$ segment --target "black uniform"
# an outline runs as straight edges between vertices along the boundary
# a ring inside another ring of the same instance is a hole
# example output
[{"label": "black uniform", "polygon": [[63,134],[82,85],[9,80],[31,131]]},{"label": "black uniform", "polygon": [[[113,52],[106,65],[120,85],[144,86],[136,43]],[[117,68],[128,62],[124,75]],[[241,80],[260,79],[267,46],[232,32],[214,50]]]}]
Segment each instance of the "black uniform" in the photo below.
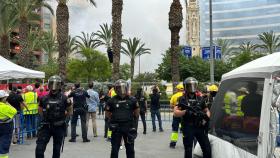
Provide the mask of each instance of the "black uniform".
[{"label": "black uniform", "polygon": [[88,98],[90,97],[88,93],[86,91],[79,88],[70,93],[69,98],[73,97],[73,115],[71,121],[71,140],[74,141],[76,140],[76,129],[78,118],[78,116],[80,116],[81,122],[82,133],[82,137],[84,141],[87,141],[87,132],[86,121],[87,107],[86,98]]},{"label": "black uniform", "polygon": [[193,97],[189,97],[188,95],[185,95],[179,98],[179,100],[178,107],[182,110],[186,110],[186,114],[183,117],[182,122],[183,136],[184,134],[183,141],[185,149],[185,158],[192,158],[192,149],[194,141],[194,137],[198,141],[200,145],[203,152],[203,158],[211,158],[211,148],[208,136],[208,123],[209,119],[208,117],[203,111],[207,106],[204,99],[201,97],[193,95]]},{"label": "black uniform", "polygon": [[107,103],[106,110],[112,114],[110,122],[110,128],[112,131],[112,138],[111,142],[112,146],[111,154],[111,158],[118,158],[118,155],[121,142],[122,138],[123,138],[125,145],[127,158],[133,158],[135,157],[134,144],[134,139],[136,138],[135,134],[136,130],[137,119],[134,114],[134,112],[138,107],[137,101],[136,99],[132,97],[128,97],[128,96],[123,99],[122,98],[118,96],[114,96],[113,98],[109,99]]},{"label": "black uniform", "polygon": [[146,125],[145,114],[147,110],[146,104],[146,100],[147,100],[145,96],[136,96],[138,95],[135,96],[138,102],[138,104],[140,108],[140,115],[143,125],[144,130],[143,133],[146,133]]},{"label": "black uniform", "polygon": [[63,143],[66,125],[65,123],[66,115],[65,113],[67,109],[70,105],[67,101],[67,97],[61,93],[56,93],[58,94],[52,95],[50,94],[46,96],[40,101],[39,105],[43,110],[43,114],[39,129],[38,130],[38,138],[36,142],[37,143],[36,150],[36,158],[44,158],[44,153],[47,145],[51,137],[53,137],[53,158],[59,158],[60,156],[60,151],[62,143]]}]

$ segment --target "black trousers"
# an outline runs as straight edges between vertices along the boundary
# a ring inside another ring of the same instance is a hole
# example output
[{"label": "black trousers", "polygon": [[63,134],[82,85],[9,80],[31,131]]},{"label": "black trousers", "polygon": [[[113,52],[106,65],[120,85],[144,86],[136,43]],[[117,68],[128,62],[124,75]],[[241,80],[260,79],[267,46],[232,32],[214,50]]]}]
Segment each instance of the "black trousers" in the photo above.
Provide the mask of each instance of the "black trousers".
[{"label": "black trousers", "polygon": [[126,154],[127,158],[135,158],[134,144],[134,140],[130,140],[128,137],[128,133],[129,129],[128,127],[119,127],[118,129],[112,132],[112,136],[111,143],[112,147],[111,152],[111,158],[118,158],[119,151],[122,138],[123,138],[126,149]]},{"label": "black trousers", "polygon": [[140,115],[143,125],[144,132],[146,132],[146,126],[147,128],[146,123],[145,112],[140,112]]},{"label": "black trousers", "polygon": [[86,120],[86,116],[87,112],[86,111],[81,109],[82,110],[75,110],[74,108],[74,110],[71,121],[71,137],[72,139],[76,139],[76,129],[78,118],[78,116],[80,116],[81,122],[82,137],[85,141],[87,138],[87,131]]},{"label": "black trousers", "polygon": [[107,138],[108,131],[109,127],[109,119],[105,117],[104,121],[105,119],[104,132],[104,137]]},{"label": "black trousers", "polygon": [[196,138],[196,139],[200,145],[203,153],[203,158],[211,158],[211,146],[209,141],[208,134],[204,129],[192,126],[193,125],[184,125],[183,132],[183,136],[184,134],[183,140],[185,152],[185,158],[192,158],[192,149],[194,142],[194,138]]},{"label": "black trousers", "polygon": [[46,149],[46,147],[51,137],[53,137],[53,154],[52,158],[60,158],[60,156],[61,146],[64,138],[65,130],[65,126],[52,126],[44,125],[43,127],[39,129],[38,134],[38,138],[36,142],[37,146],[36,147],[35,154],[36,158],[44,158],[44,153]]}]

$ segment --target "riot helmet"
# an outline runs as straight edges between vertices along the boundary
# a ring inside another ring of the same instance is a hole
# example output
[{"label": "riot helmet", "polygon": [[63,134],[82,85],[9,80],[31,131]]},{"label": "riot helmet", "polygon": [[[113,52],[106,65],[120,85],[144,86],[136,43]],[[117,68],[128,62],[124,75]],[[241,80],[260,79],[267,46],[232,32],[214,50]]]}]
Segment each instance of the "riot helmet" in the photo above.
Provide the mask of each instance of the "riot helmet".
[{"label": "riot helmet", "polygon": [[184,89],[186,93],[195,93],[197,90],[198,85],[198,81],[194,78],[193,77],[189,77],[185,79],[183,83]]},{"label": "riot helmet", "polygon": [[126,95],[127,97],[128,91],[128,84],[125,80],[119,79],[121,80],[117,80],[114,85],[114,89],[116,93],[119,97],[124,98]]},{"label": "riot helmet", "polygon": [[51,76],[48,81],[48,88],[52,94],[55,94],[61,90],[62,86],[62,81],[61,77],[57,76]]}]

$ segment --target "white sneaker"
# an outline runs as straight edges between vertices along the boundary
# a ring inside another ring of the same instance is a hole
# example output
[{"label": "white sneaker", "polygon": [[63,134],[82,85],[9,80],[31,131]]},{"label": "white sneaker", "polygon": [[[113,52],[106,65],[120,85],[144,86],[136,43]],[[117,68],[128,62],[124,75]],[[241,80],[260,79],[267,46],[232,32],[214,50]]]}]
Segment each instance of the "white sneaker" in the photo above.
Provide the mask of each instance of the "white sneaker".
[{"label": "white sneaker", "polygon": [[123,149],[123,145],[121,145],[120,148],[121,151]]}]

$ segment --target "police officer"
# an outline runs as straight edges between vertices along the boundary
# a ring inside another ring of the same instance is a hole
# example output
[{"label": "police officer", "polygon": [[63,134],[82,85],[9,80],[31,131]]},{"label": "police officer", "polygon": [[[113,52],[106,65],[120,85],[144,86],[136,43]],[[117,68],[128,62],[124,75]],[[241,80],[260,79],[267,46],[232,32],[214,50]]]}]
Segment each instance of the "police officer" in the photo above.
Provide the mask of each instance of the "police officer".
[{"label": "police officer", "polygon": [[139,107],[135,98],[129,96],[128,94],[129,90],[127,81],[121,80],[117,80],[114,86],[117,95],[112,98],[108,100],[106,107],[106,115],[109,117],[110,121],[110,128],[112,131],[112,138],[111,142],[112,146],[111,153],[111,158],[118,158],[118,155],[122,138],[123,138],[125,145],[127,158],[134,158],[135,156],[134,145],[134,140],[136,139],[137,133],[136,129],[137,125],[137,122],[139,114]]},{"label": "police officer", "polygon": [[[181,121],[181,117],[177,117],[173,116],[172,127],[172,131],[170,139],[171,139],[170,144],[169,143],[170,148],[175,148],[178,138],[178,134],[179,128]],[[178,84],[176,87],[177,92],[171,97],[170,101],[170,105],[172,109],[173,110],[176,105],[178,105],[179,98],[183,95],[184,89],[184,88],[183,84]]]},{"label": "police officer", "polygon": [[12,138],[13,130],[13,119],[16,114],[17,114],[17,110],[13,107],[10,105],[6,103],[6,98],[8,97],[8,93],[2,90],[0,90],[0,158],[8,158],[8,155],[11,142]]},{"label": "police officer", "polygon": [[81,126],[83,142],[90,142],[90,141],[87,137],[87,133],[86,118],[88,109],[86,101],[86,98],[90,98],[89,94],[84,90],[80,87],[80,83],[76,83],[75,86],[75,90],[71,92],[69,96],[67,97],[69,98],[73,97],[73,113],[71,121],[71,140],[70,138],[69,142],[76,142],[76,128],[79,115],[80,116],[81,122]]},{"label": "police officer", "polygon": [[143,125],[143,134],[146,134],[146,118],[145,120],[147,109],[147,100],[145,96],[144,95],[143,89],[142,88],[138,88],[135,97],[137,100],[138,104],[140,107],[140,115]]},{"label": "police officer", "polygon": [[186,79],[185,79],[183,85],[184,83],[184,88],[185,92],[183,96],[179,98],[179,102],[178,104],[174,109],[174,115],[177,117],[183,117],[182,119],[183,137],[183,141],[185,149],[185,158],[192,158],[192,150],[194,139],[195,138],[199,143],[201,147],[203,154],[203,158],[211,158],[211,148],[208,136],[208,126],[207,122],[209,121],[210,113],[210,112],[206,104],[204,99],[196,94],[198,82],[195,78],[191,77],[190,77]]},{"label": "police officer", "polygon": [[37,141],[36,152],[35,151],[36,158],[44,158],[44,153],[47,145],[51,137],[53,137],[53,158],[59,158],[60,156],[60,151],[62,144],[64,140],[64,136],[66,128],[66,124],[65,121],[70,109],[70,103],[65,95],[61,93],[62,81],[60,77],[58,76],[52,76],[48,81],[48,87],[50,91],[48,95],[42,98],[39,105],[39,112],[42,118],[39,129],[38,130],[38,137]]}]

